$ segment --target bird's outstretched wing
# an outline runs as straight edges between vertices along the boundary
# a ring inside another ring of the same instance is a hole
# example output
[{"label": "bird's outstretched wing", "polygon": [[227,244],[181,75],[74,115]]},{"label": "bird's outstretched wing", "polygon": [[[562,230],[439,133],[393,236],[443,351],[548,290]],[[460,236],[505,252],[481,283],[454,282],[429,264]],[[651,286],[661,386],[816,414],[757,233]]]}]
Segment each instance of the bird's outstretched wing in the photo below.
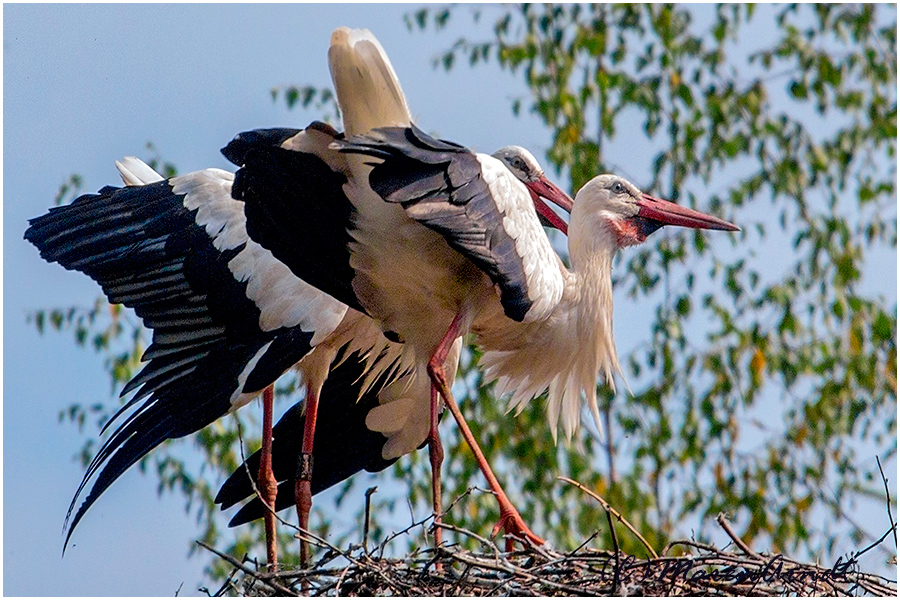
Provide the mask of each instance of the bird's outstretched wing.
[{"label": "bird's outstretched wing", "polygon": [[400,204],[408,216],[442,235],[453,248],[465,256],[490,277],[499,290],[501,303],[507,316],[517,321],[540,318],[559,300],[563,286],[560,264],[541,226],[528,190],[501,162],[489,156],[474,153],[462,146],[433,138],[414,126],[379,128],[334,144],[343,152],[368,155],[376,159],[370,162],[369,186],[387,202]]},{"label": "bird's outstretched wing", "polygon": [[94,474],[98,477],[71,522],[69,536],[90,506],[124,471],[165,440],[191,434],[249,400],[301,358],[339,323],[347,308],[296,277],[287,266],[248,235],[243,203],[231,198],[233,175],[212,168],[152,184],[121,188],[108,187],[31,220],[25,238],[39,248],[44,259],[84,273],[99,283],[110,302],[132,307],[154,335],[142,359],[150,362],[125,387],[122,393],[137,392],[106,426],[128,412],[94,457],[69,509],[68,522],[77,500]]}]

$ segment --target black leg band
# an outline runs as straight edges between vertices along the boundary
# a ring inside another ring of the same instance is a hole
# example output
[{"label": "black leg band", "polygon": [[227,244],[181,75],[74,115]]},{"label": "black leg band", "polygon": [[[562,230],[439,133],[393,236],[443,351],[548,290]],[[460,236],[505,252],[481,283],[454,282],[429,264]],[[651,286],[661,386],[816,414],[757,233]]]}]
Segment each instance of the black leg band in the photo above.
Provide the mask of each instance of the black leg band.
[{"label": "black leg band", "polygon": [[296,474],[296,479],[304,481],[311,481],[313,469],[313,455],[310,453],[302,452],[298,458]]}]

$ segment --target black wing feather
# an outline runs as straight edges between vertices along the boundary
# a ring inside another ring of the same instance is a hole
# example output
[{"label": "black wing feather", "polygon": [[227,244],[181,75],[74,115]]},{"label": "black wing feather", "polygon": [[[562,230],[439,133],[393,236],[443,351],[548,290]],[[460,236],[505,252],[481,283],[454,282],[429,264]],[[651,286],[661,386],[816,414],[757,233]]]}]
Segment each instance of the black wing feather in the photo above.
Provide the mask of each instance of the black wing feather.
[{"label": "black wing feather", "polygon": [[[236,174],[232,197],[245,203],[248,234],[290,268],[295,275],[347,305],[364,312],[352,288],[353,271],[350,266],[349,231],[353,207],[342,188],[348,179],[340,170],[332,169],[322,157],[314,153],[281,148],[289,130],[264,130],[239,134],[222,152],[241,167]],[[333,132],[331,139],[336,141],[340,137]],[[314,125],[319,131],[324,132],[323,126]]]},{"label": "black wing feather", "polygon": [[462,146],[433,138],[414,126],[408,128],[391,127],[375,129],[367,134],[336,143],[342,152],[365,154],[381,160],[373,164],[368,184],[386,201],[401,204],[409,216],[441,234],[453,248],[475,263],[499,288],[502,305],[507,316],[517,321],[522,321],[532,304],[528,292],[523,261],[516,248],[515,241],[502,226],[504,217],[495,203],[488,185],[481,176],[481,164],[475,154]]},{"label": "black wing feather", "polygon": [[[51,209],[48,214],[32,219],[24,237],[38,248],[45,259],[85,273],[100,284],[110,302],[131,306],[153,332],[153,341],[143,357],[150,361],[122,392],[139,391],[109,422],[107,427],[143,398],[147,400],[116,427],[90,464],[70,506],[67,522],[81,493],[94,475],[98,478],[71,523],[66,540],[91,505],[122,473],[166,439],[181,437],[201,429],[229,411],[233,395],[240,392],[250,393],[260,390],[309,352],[312,334],[297,327],[264,332],[259,328],[260,309],[246,296],[247,283],[235,280],[228,269],[228,262],[243,246],[222,252],[216,249],[204,228],[195,223],[196,212],[186,209],[183,196],[175,194],[168,180],[148,185],[122,188],[105,187],[99,194],[81,196],[70,205]],[[250,360],[271,343],[242,387],[238,379]]]}]

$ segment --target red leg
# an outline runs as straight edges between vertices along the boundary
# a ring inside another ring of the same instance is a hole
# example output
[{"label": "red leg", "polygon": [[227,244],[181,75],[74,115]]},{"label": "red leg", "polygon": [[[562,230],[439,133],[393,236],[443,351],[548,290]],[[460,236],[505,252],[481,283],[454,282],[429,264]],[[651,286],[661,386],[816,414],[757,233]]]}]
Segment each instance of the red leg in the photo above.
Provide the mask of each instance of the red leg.
[{"label": "red leg", "polygon": [[[502,527],[506,533],[529,539],[535,545],[544,545],[544,540],[532,533],[501,487],[475,439],[468,425],[444,382],[442,388],[442,394],[464,437],[472,450],[479,465],[498,501],[501,517],[493,529],[492,536],[496,534]],[[511,550],[511,540],[507,540],[506,549]]]},{"label": "red leg", "polygon": [[[319,390],[308,385],[307,391],[305,420],[302,447],[298,462],[295,483],[295,500],[300,528],[307,531],[309,527],[309,516],[312,504],[311,482],[313,466],[313,451],[315,430],[317,414]],[[308,542],[301,540],[300,560],[302,567],[306,567],[308,562]]]},{"label": "red leg", "polygon": [[277,484],[272,469],[272,438],[273,418],[274,388],[271,384],[263,392],[263,429],[259,471],[258,476],[259,489],[263,503],[268,507],[264,516],[267,546],[267,559],[269,572],[277,570],[277,539],[274,509],[277,492]]},{"label": "red leg", "polygon": [[[428,364],[428,370],[433,386],[440,394],[453,415],[465,440],[470,447],[491,489],[498,501],[501,515],[492,532],[493,537],[502,527],[507,533],[526,538],[538,545],[542,545],[544,540],[532,533],[501,487],[461,412],[453,399],[443,365],[452,344],[459,335],[461,315],[457,315]],[[511,540],[507,540],[506,549],[511,551]]]},{"label": "red leg", "polygon": [[[442,514],[442,500],[441,468],[444,457],[444,453],[439,434],[438,426],[439,406],[439,398],[437,389],[432,385],[431,392],[431,413],[430,430],[428,439],[430,460],[432,469],[433,503],[433,511],[435,522],[439,524]],[[434,533],[434,545],[439,546],[442,541],[442,528],[436,527]]]},{"label": "red leg", "polygon": [[[459,334],[461,315],[457,315],[452,322],[447,332],[432,355],[428,365],[429,376],[432,380],[430,399],[430,428],[428,440],[432,474],[433,500],[433,513],[436,524],[440,522],[442,512],[442,499],[441,468],[444,457],[444,453],[439,433],[440,396],[438,388],[434,384],[434,374],[438,369],[445,378],[444,365],[450,349]],[[439,527],[435,529],[434,541],[436,547],[442,542],[442,531]]]}]

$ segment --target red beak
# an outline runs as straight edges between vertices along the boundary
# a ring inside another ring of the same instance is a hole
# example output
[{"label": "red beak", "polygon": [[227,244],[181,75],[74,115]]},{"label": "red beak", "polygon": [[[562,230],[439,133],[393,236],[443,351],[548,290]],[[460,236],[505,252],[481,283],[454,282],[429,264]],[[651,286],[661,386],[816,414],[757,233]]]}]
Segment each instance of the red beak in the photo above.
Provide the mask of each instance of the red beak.
[{"label": "red beak", "polygon": [[638,217],[658,222],[663,225],[675,225],[689,228],[734,231],[741,231],[739,227],[721,219],[682,206],[669,201],[654,197],[644,193],[637,203],[639,207]]},{"label": "red beak", "polygon": [[542,199],[548,200],[570,213],[572,209],[573,203],[571,197],[551,182],[544,175],[537,181],[526,183],[526,184],[532,196],[538,214],[544,218],[550,225],[567,235],[567,225]]}]

